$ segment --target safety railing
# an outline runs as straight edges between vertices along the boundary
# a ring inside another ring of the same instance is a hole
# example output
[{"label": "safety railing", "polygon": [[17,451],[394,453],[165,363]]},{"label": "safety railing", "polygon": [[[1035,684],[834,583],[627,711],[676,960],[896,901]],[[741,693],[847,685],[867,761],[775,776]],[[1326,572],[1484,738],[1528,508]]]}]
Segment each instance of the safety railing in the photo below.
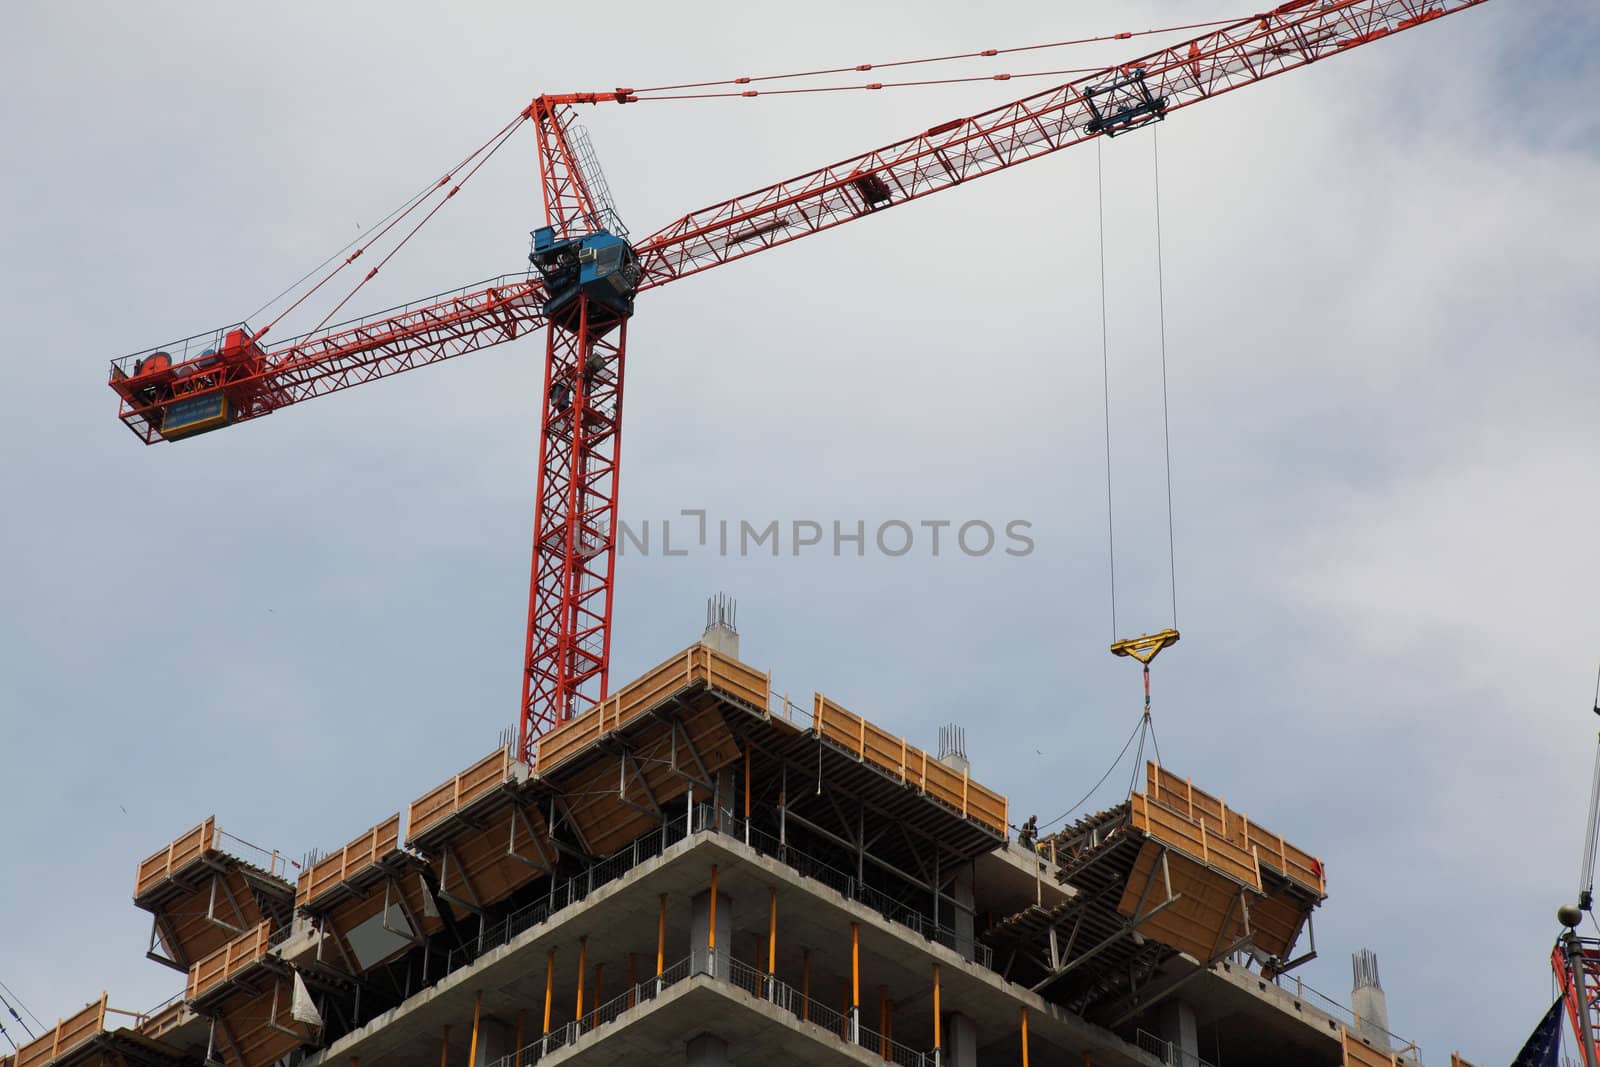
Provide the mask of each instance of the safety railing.
[{"label": "safety railing", "polygon": [[274,877],[287,881],[291,867],[298,870],[300,865],[275,850],[268,850],[222,830],[216,825],[214,817],[210,817],[140,863],[136,876],[135,899],[161,886],[181,870],[213,851],[223,852],[242,862],[262,870]]},{"label": "safety railing", "polygon": [[884,1034],[858,1024],[852,1026],[850,1017],[806,996],[774,975],[730,957],[726,982],[757,998],[765,1001],[801,1020],[812,1022],[844,1040],[869,1049],[887,1061],[911,1067],[923,1067],[934,1063],[933,1055],[892,1040]]},{"label": "safety railing", "polygon": [[[118,374],[128,378],[140,373],[149,357],[160,355],[167,358],[162,366],[177,366],[221,350],[227,333],[233,330],[241,330],[248,336],[251,332],[247,323],[239,322],[189,337],[130,354],[111,361],[114,381]],[[152,363],[149,369],[154,369],[156,365]]]},{"label": "safety railing", "polygon": [[546,897],[517,909],[481,931],[474,943],[453,949],[447,954],[446,973],[451,973],[488,951],[508,943],[518,935],[548,920],[552,915],[584,899],[596,890],[621,878],[642,863],[660,856],[669,846],[685,839],[690,833],[709,828],[712,822],[709,808],[700,805],[695,811],[668,820],[615,854],[591,865],[585,870],[565,880],[552,883]]},{"label": "safety railing", "polygon": [[752,848],[781,862],[803,876],[824,884],[847,898],[865,905],[892,922],[912,930],[926,939],[938,943],[987,968],[993,969],[993,953],[991,948],[970,936],[962,937],[955,931],[942,926],[917,909],[865,884],[859,879],[802,852],[766,832],[747,825],[743,820],[724,812],[720,824],[723,832],[742,839]]},{"label": "safety railing", "polygon": [[[1297,975],[1277,975],[1271,981],[1286,992],[1292,991],[1298,999],[1309,1002],[1311,1006],[1336,1019],[1348,1029],[1360,1032],[1373,1024],[1362,1019],[1351,1006],[1308,985]],[[1415,1049],[1419,1047],[1414,1041],[1388,1030],[1383,1030],[1394,1049]]]},{"label": "safety railing", "polygon": [[653,976],[631,986],[623,992],[585,1012],[581,1017],[563,1023],[520,1049],[491,1062],[488,1067],[512,1067],[516,1064],[531,1065],[558,1050],[574,1043],[582,1036],[615,1020],[633,1007],[654,1000],[667,989],[691,977],[691,959],[686,957],[664,968],[660,976]]},{"label": "safety railing", "polygon": [[553,882],[545,898],[524,905],[491,924],[486,924],[473,942],[448,951],[444,973],[451,973],[538,925],[602,887],[621,878],[641,864],[662,855],[666,849],[694,833],[719,832],[743,841],[755,850],[869,908],[889,920],[992,970],[994,953],[988,945],[940,925],[931,918],[846,873],[808,855],[726,811],[720,813],[710,805],[701,804],[685,814],[670,819],[615,854],[562,881]]},{"label": "safety railing", "polygon": [[1214,1067],[1210,1062],[1189,1053],[1172,1043],[1141,1029],[1136,1032],[1136,1045],[1142,1051],[1148,1053],[1171,1067]]}]

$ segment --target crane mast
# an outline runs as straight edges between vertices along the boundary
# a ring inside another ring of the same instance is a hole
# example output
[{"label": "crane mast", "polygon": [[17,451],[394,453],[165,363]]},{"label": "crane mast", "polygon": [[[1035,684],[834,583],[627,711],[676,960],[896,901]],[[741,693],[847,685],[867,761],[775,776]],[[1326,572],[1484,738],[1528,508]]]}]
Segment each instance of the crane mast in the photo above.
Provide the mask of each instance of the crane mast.
[{"label": "crane mast", "polygon": [[525,336],[542,326],[545,336],[540,452],[519,729],[523,756],[545,731],[605,697],[611,645],[626,330],[638,293],[1101,136],[1116,136],[1165,119],[1180,109],[1486,2],[1482,0],[1293,0],[1265,13],[973,116],[948,119],[899,142],[687,214],[640,241],[629,243],[583,132],[571,120],[575,105],[641,102],[649,94],[632,90],[540,95],[520,115],[536,129],[545,224],[534,231],[529,270],[276,343],[244,322],[113,361],[110,383],[120,398],[119,418],[145,443],[180,440],[270,414],[282,407]]}]

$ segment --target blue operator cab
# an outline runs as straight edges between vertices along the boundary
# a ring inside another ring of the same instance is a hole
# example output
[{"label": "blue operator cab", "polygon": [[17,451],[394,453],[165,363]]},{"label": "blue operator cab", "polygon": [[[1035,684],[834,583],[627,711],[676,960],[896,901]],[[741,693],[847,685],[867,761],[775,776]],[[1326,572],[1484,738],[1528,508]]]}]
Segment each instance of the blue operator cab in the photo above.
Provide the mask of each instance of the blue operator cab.
[{"label": "blue operator cab", "polygon": [[637,255],[626,241],[603,229],[586,235],[558,240],[551,226],[533,230],[530,263],[542,274],[547,294],[545,311],[551,322],[576,331],[580,293],[606,310],[599,316],[591,315],[591,326],[604,328],[607,320],[613,324],[631,316],[634,306],[634,296],[641,274]]}]

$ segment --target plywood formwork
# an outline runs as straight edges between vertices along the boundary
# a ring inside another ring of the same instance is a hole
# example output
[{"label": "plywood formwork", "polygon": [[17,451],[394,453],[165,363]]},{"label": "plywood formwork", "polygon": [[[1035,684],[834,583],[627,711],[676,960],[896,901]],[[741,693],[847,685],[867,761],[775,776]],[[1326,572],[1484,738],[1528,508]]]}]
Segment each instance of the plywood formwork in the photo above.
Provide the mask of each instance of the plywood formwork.
[{"label": "plywood formwork", "polygon": [[[9,1056],[0,1057],[0,1067],[168,1067],[183,1060],[197,1060],[199,1051],[192,1043],[196,1018],[180,998],[147,1015],[108,1006],[104,993],[100,999],[87,1005],[83,1010],[60,1021],[51,1029]],[[110,1024],[113,1015],[130,1020],[132,1025],[112,1028]]]},{"label": "plywood formwork", "polygon": [[136,1031],[141,1037],[151,1040],[159,1040],[173,1034],[193,1018],[193,1012],[181,998],[177,998],[163,1008],[137,1022]]},{"label": "plywood formwork", "polygon": [[552,868],[554,854],[545,820],[535,805],[511,798],[480,818],[476,826],[463,826],[450,836],[435,839],[426,851],[433,857],[441,896],[460,910],[477,912],[498,902]]},{"label": "plywood formwork", "polygon": [[184,998],[191,1003],[197,1003],[267,959],[272,943],[272,923],[264,920],[254,929],[246,932],[215,951],[196,961],[189,970]]},{"label": "plywood formwork", "polygon": [[1237,877],[1241,874],[1235,863],[1246,851],[1255,868],[1257,897],[1250,898],[1251,940],[1260,950],[1286,961],[1312,911],[1326,896],[1326,874],[1321,860],[1226,805],[1221,799],[1194,787],[1191,781],[1153,763],[1147,762],[1146,795],[1142,801],[1170,831],[1179,823],[1187,823],[1190,829],[1173,831],[1188,836],[1191,856],[1197,836],[1204,860]]},{"label": "plywood formwork", "polygon": [[1322,894],[1321,862],[1152,762],[1147,768],[1147,791],[1108,811],[1088,817],[1041,843],[1040,854],[1056,859],[1058,880],[1076,891],[1072,899],[1050,908],[1032,907],[1000,921],[985,935],[998,952],[1010,952],[1033,968],[1038,984],[1083,1011],[1099,997],[1131,1001],[1140,966],[1151,969],[1178,952],[1189,955],[1205,967],[1246,944],[1259,950],[1281,970]]},{"label": "plywood formwork", "polygon": [[1204,823],[1184,815],[1149,797],[1135,793],[1130,798],[1131,823],[1134,829],[1229,879],[1258,893],[1262,889],[1261,874],[1252,852],[1223,837],[1208,832]]},{"label": "plywood formwork", "polygon": [[819,693],[814,696],[813,725],[821,737],[879,768],[924,795],[1004,835],[1007,831],[1007,802],[1005,797],[972,781],[967,770],[957,772],[906,741],[842,707]]},{"label": "plywood formwork", "polygon": [[58,1019],[56,1026],[18,1049],[14,1054],[0,1060],[7,1067],[43,1067],[63,1057],[78,1047],[90,1041],[104,1031],[107,1009],[107,996],[103,992],[101,998],[88,1004],[74,1015]]},{"label": "plywood formwork", "polygon": [[[1203,961],[1210,961],[1249,934],[1248,886],[1165,846],[1161,841],[1151,836],[1142,845],[1117,906],[1118,913],[1130,919],[1147,916],[1138,926],[1138,932]],[[1154,910],[1169,900],[1171,905]]]},{"label": "plywood formwork", "polygon": [[[420,860],[409,857],[410,865],[407,870],[391,872],[352,895],[343,896],[324,910],[312,913],[322,934],[334,942],[318,962],[358,977],[380,966],[442,928],[443,922],[429,900],[420,872],[426,865]],[[371,956],[364,962],[351,941],[352,936],[359,936],[359,928],[376,921],[379,929],[394,934],[397,941],[391,951],[378,956]]]},{"label": "plywood formwork", "polygon": [[312,864],[302,871],[297,883],[296,906],[304,911],[324,908],[336,898],[356,891],[371,880],[383,878],[398,858],[405,855],[400,846],[400,817],[397,813],[359,836],[337,851]]},{"label": "plywood formwork", "polygon": [[514,758],[512,745],[507,744],[489,754],[416,800],[409,807],[407,816],[408,843],[417,845],[453,819],[459,820],[505,793],[521,778],[526,776],[526,768]]},{"label": "plywood formwork", "polygon": [[1289,843],[1282,837],[1251,821],[1244,813],[1232,810],[1220,798],[1194,788],[1192,782],[1150,761],[1147,765],[1146,795],[1200,825],[1214,840],[1220,838],[1239,851],[1252,853],[1262,867],[1279,875],[1321,898],[1327,896],[1324,866],[1317,857]]},{"label": "plywood formwork", "polygon": [[308,1025],[292,1018],[292,977],[286,969],[262,975],[259,980],[247,985],[237,986],[209,1009],[216,1026],[215,1052],[228,1067],[267,1067],[297,1049],[315,1041],[315,1031]]},{"label": "plywood formwork", "polygon": [[677,696],[699,687],[714,690],[765,716],[771,683],[769,676],[702,644],[696,644],[657,666],[595,706],[542,736],[537,745],[533,771],[542,776],[550,775],[587,746],[609,734],[614,734]]},{"label": "plywood formwork", "polygon": [[[194,961],[210,954],[267,919],[286,924],[292,912],[295,890],[282,876],[288,863],[275,853],[261,853],[268,866],[253,864],[228,850],[214,817],[210,817],[140,863],[136,875],[134,904],[153,914],[152,957],[186,971]],[[153,951],[159,945],[167,951],[164,957]]]},{"label": "plywood formwork", "polygon": [[1342,1067],[1398,1067],[1405,1062],[1392,1054],[1374,1047],[1368,1040],[1350,1032],[1347,1028],[1341,1028]]},{"label": "plywood formwork", "polygon": [[608,855],[644,833],[661,820],[666,806],[684,795],[696,780],[708,791],[716,774],[739,759],[741,749],[718,704],[719,691],[707,689],[699,696],[682,695],[671,716],[647,719],[636,717],[626,726],[626,744],[618,744],[615,753],[591,752],[587,759],[568,758],[549,780],[560,791],[561,801],[591,855]]}]

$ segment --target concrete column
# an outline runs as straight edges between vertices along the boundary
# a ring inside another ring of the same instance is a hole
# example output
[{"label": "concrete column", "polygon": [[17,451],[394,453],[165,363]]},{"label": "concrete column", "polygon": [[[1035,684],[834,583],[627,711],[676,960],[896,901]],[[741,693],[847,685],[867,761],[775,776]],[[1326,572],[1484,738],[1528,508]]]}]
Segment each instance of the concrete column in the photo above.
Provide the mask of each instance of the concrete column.
[{"label": "concrete column", "polygon": [[1363,949],[1353,955],[1353,968],[1354,978],[1351,1004],[1358,1021],[1360,1033],[1378,1049],[1386,1051],[1390,1048],[1386,998],[1379,979],[1377,957],[1369,950]]},{"label": "concrete column", "polygon": [[1198,1031],[1196,1018],[1192,1007],[1180,999],[1173,997],[1161,1002],[1157,1013],[1158,1035],[1162,1040],[1169,1042],[1175,1052],[1180,1053],[1180,1062],[1194,1062],[1199,1060]]},{"label": "concrete column", "polygon": [[477,1055],[470,1067],[483,1067],[515,1051],[515,1031],[512,1026],[494,1019],[485,1018],[480,1020],[477,1042]]},{"label": "concrete column", "polygon": [[690,936],[691,940],[691,973],[714,973],[717,977],[727,979],[730,974],[733,905],[730,897],[718,890],[716,902],[715,970],[712,969],[709,945],[711,892],[707,890],[695,896],[692,901]]},{"label": "concrete column", "polygon": [[941,1028],[942,1048],[940,1067],[977,1067],[977,1033],[975,1025],[971,1019],[957,1012],[951,1012],[944,1015]]},{"label": "concrete column", "polygon": [[690,1067],[725,1067],[729,1064],[727,1044],[717,1036],[704,1032],[686,1043],[686,1064]]},{"label": "concrete column", "polygon": [[972,865],[963,863],[951,883],[950,895],[956,903],[953,909],[953,926],[956,937],[955,950],[970,962],[974,957],[974,917],[975,901]]}]

